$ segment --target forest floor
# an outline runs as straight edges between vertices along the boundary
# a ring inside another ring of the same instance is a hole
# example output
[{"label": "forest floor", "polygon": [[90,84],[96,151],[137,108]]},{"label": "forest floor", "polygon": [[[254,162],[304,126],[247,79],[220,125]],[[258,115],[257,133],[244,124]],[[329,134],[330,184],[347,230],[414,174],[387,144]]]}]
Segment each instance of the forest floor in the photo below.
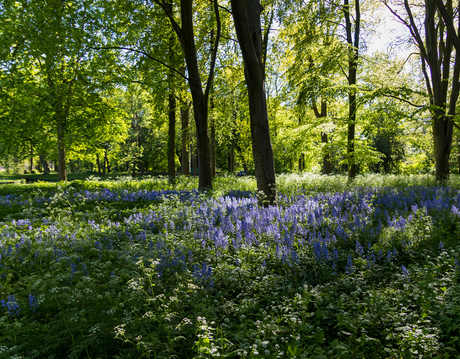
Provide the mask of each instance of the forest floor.
[{"label": "forest floor", "polygon": [[277,176],[279,194],[278,207],[258,208],[255,178],[224,176],[215,179],[214,190],[204,193],[196,191],[197,179],[179,176],[173,185],[165,177],[102,179],[95,177],[65,183],[42,182],[0,185],[0,358],[208,358],[212,357],[259,358],[452,358],[460,356],[460,177],[454,176],[441,186],[430,176],[361,175],[350,185],[344,176],[297,175]]}]

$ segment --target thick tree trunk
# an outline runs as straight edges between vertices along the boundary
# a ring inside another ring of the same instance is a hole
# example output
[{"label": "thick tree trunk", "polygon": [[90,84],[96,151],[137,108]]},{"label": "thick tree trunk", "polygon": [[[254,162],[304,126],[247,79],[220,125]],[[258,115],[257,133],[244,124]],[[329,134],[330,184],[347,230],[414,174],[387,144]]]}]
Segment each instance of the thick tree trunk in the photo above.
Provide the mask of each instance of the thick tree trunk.
[{"label": "thick tree trunk", "polygon": [[[199,93],[195,91],[195,98],[193,102],[197,139],[197,150],[198,154],[197,158],[199,167],[198,176],[199,174],[199,188],[201,189],[212,188],[212,177],[210,155],[210,148],[209,144],[207,118],[208,120],[207,111],[207,105],[203,103],[204,99],[201,92]],[[192,95],[193,97],[193,90]]]},{"label": "thick tree trunk", "polygon": [[262,35],[260,21],[260,15],[263,8],[258,0],[233,0],[231,1],[236,32],[243,56],[245,71],[244,70],[248,91],[252,144],[256,178],[258,190],[263,192],[266,197],[261,205],[273,205],[277,204],[276,185],[272,144],[271,144],[265,88],[265,74],[263,62]]},{"label": "thick tree trunk", "polygon": [[57,126],[58,144],[58,180],[61,181],[67,181],[66,161],[66,157],[65,146],[63,140],[64,133],[62,124],[58,124]]},{"label": "thick tree trunk", "polygon": [[209,74],[205,91],[204,93],[199,70],[197,54],[194,37],[193,22],[193,0],[180,0],[181,14],[181,28],[172,19],[172,11],[168,11],[174,28],[180,39],[187,66],[188,74],[188,80],[193,101],[193,105],[196,128],[199,169],[199,189],[212,189],[212,176],[211,167],[210,146],[208,134],[208,102],[209,92],[212,84],[215,64],[217,46],[220,36],[220,20],[218,11],[217,0],[213,0],[214,9],[218,26],[217,30],[215,51],[212,55]]},{"label": "thick tree trunk", "polygon": [[181,126],[182,138],[181,161],[181,165],[182,175],[190,175],[189,166],[189,153],[188,149],[189,143],[189,111],[190,113],[189,106],[185,108],[181,108]]},{"label": "thick tree trunk", "polygon": [[449,160],[451,151],[451,147],[453,131],[453,126],[452,122],[448,120],[443,116],[439,116],[435,115],[433,119],[433,130],[434,144],[435,166],[435,171],[437,180],[442,181],[447,179],[450,171]]}]

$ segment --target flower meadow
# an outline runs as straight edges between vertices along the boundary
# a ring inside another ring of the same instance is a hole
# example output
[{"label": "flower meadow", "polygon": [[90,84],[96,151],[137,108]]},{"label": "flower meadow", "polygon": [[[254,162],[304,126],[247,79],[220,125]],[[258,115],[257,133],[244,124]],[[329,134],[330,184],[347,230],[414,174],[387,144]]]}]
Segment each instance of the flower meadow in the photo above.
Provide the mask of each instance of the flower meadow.
[{"label": "flower meadow", "polygon": [[180,178],[174,185],[161,178],[101,182],[96,179],[63,184],[4,185],[0,189],[0,358],[208,358],[212,357],[263,358],[453,358],[460,356],[460,186],[456,179],[438,186],[431,177],[361,176],[351,185],[341,176],[283,175],[278,178],[279,202],[277,207],[259,208],[254,179],[230,177],[216,179],[215,189],[206,193],[196,192],[194,179]]}]

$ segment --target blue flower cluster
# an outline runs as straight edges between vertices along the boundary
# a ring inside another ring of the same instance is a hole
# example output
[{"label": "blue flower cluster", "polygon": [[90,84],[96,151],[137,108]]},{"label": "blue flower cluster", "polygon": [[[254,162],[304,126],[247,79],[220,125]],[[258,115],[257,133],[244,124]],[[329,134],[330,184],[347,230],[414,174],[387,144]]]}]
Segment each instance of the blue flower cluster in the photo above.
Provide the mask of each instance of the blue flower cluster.
[{"label": "blue flower cluster", "polygon": [[171,271],[176,273],[180,273],[187,269],[186,257],[180,249],[176,249],[172,252],[169,248],[162,249],[160,244],[159,246],[160,248],[159,255],[159,261],[156,266],[156,270],[160,278],[163,277],[166,271]]},{"label": "blue flower cluster", "polygon": [[8,300],[4,300],[4,299],[0,301],[1,306],[5,308],[10,316],[14,316],[19,317],[21,309],[16,299],[14,294],[8,296]]},{"label": "blue flower cluster", "polygon": [[[117,260],[121,258],[134,264],[139,258],[159,259],[156,269],[161,279],[165,279],[168,273],[190,271],[201,286],[210,288],[214,285],[211,266],[195,259],[189,249],[199,252],[207,252],[217,259],[224,254],[234,254],[247,249],[264,251],[264,266],[278,263],[291,268],[301,263],[306,256],[311,256],[317,265],[330,269],[332,273],[352,274],[363,260],[369,268],[377,262],[397,262],[412,245],[409,241],[403,241],[399,253],[391,242],[382,242],[382,237],[388,233],[399,235],[422,218],[441,212],[443,216],[459,216],[460,192],[449,188],[435,187],[412,187],[404,189],[382,188],[362,188],[341,193],[319,193],[310,196],[300,192],[291,196],[280,195],[280,206],[264,208],[258,206],[256,196],[247,192],[230,192],[222,197],[212,198],[202,196],[196,191],[117,191],[104,190],[69,193],[75,202],[81,199],[88,201],[156,201],[168,196],[175,196],[184,204],[169,208],[170,212],[153,207],[114,219],[88,219],[72,227],[49,218],[16,220],[0,224],[0,280],[19,267],[22,272],[53,265],[66,267],[68,284],[76,284],[78,274],[89,276],[91,260]],[[19,305],[13,297],[1,302],[8,312],[19,312]],[[0,205],[16,205],[22,203],[22,197],[0,197]],[[81,260],[84,242],[91,258]],[[29,308],[36,308],[35,296],[29,298]],[[34,201],[41,203],[51,199],[42,198]],[[24,297],[20,303],[27,303]],[[444,250],[441,242],[439,250]]]},{"label": "blue flower cluster", "polygon": [[212,277],[213,271],[212,272],[212,267],[207,265],[205,261],[201,267],[197,265],[196,264],[193,268],[193,274],[196,280],[203,288],[208,289],[212,288],[214,286],[214,282]]}]

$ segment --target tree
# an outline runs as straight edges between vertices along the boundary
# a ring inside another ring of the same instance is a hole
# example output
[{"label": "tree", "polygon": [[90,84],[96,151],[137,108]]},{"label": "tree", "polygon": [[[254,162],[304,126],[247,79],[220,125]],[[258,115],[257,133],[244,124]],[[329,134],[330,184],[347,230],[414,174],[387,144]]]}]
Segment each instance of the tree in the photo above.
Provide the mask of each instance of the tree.
[{"label": "tree", "polygon": [[189,85],[192,96],[195,122],[196,126],[199,167],[199,189],[212,188],[212,179],[211,162],[208,132],[208,102],[213,80],[214,71],[218,46],[220,38],[221,26],[218,2],[217,0],[212,0],[217,29],[215,39],[205,90],[203,92],[203,86],[201,78],[196,46],[195,42],[193,21],[193,0],[180,0],[180,12],[181,24],[177,23],[174,17],[172,4],[164,0],[154,0],[154,2],[160,6],[169,18],[172,27],[180,41],[187,67]]},{"label": "tree", "polygon": [[[89,50],[89,43],[95,40],[98,27],[96,19],[100,16],[100,8],[90,5],[84,0],[73,2],[49,0],[46,7],[34,2],[24,1],[10,2],[0,15],[1,24],[11,22],[14,26],[5,27],[6,31],[0,33],[2,44],[6,38],[11,38],[10,54],[5,54],[7,66],[6,76],[21,81],[27,78],[25,85],[30,93],[37,97],[41,108],[40,117],[47,121],[46,127],[53,127],[57,142],[59,180],[67,180],[66,159],[70,148],[85,137],[80,130],[88,125],[97,126],[103,123],[90,119],[82,122],[83,108],[98,107],[103,102],[99,92],[106,84],[103,79],[112,57],[108,56],[104,59],[95,57]],[[103,120],[104,116],[98,118]]]},{"label": "tree", "polygon": [[360,30],[360,0],[355,0],[354,3],[355,15],[354,32],[354,36],[352,36],[352,23],[350,17],[350,7],[349,0],[344,0],[344,5],[343,9],[345,18],[346,37],[348,46],[348,76],[347,76],[349,87],[349,97],[348,134],[347,148],[348,162],[348,179],[353,180],[356,176],[355,145],[355,133],[357,109],[356,86],[356,80],[358,63]]},{"label": "tree", "polygon": [[243,56],[245,72],[245,77],[248,90],[252,142],[255,171],[258,190],[263,192],[266,197],[265,205],[273,205],[277,203],[276,184],[273,157],[273,149],[271,144],[265,88],[265,74],[262,41],[262,34],[260,22],[260,16],[263,8],[258,0],[231,0],[235,28],[238,40]]},{"label": "tree", "polygon": [[[409,29],[413,43],[419,48],[422,65],[422,70],[429,96],[432,119],[436,178],[441,181],[447,178],[449,171],[449,159],[454,125],[458,127],[454,121],[456,113],[456,105],[459,94],[460,60],[459,56],[460,50],[460,43],[456,28],[460,22],[459,8],[454,9],[452,0],[425,0],[423,6],[419,1],[415,4],[409,4],[408,0],[401,2],[392,2],[384,0],[385,4],[395,17]],[[407,17],[402,17],[397,11],[396,6],[403,6]],[[422,6],[424,11],[424,19],[419,18],[423,16],[413,10]],[[453,52],[454,46],[456,51],[454,56]]]}]

